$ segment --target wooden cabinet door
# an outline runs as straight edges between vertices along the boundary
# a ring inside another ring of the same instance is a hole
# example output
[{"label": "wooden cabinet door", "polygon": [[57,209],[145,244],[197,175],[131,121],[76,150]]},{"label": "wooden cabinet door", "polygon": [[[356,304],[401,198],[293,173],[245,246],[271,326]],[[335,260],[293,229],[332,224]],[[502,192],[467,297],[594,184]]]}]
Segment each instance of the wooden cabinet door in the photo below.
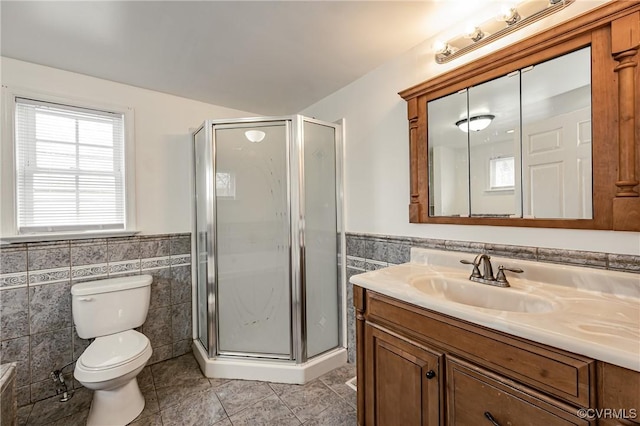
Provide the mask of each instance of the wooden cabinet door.
[{"label": "wooden cabinet door", "polygon": [[410,341],[368,324],[365,327],[365,340],[366,424],[384,426],[421,426],[425,425],[434,426],[440,424],[441,410],[441,382],[442,355]]}]

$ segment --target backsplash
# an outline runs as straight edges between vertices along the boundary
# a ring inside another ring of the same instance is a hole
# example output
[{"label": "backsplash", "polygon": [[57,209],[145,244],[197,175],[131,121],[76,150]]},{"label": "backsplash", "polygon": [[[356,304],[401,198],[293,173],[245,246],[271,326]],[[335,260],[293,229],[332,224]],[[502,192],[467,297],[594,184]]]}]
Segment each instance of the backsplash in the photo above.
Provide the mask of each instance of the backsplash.
[{"label": "backsplash", "polygon": [[[22,406],[56,394],[49,372],[77,359],[88,345],[89,341],[78,337],[73,326],[70,289],[73,284],[84,281],[129,275],[148,274],[153,276],[150,305],[146,322],[139,330],[150,339],[153,350],[150,364],[184,354],[191,350],[192,323],[191,292],[191,245],[190,234],[173,234],[39,243],[14,244],[0,247],[0,363],[17,361],[17,385],[18,405]],[[72,380],[73,367],[64,368],[66,379]]]},{"label": "backsplash", "polygon": [[410,261],[410,248],[418,247],[460,252],[473,254],[484,253],[491,255],[536,261],[613,270],[640,274],[640,256],[569,250],[543,248],[448,240],[347,233],[346,242],[347,265],[346,266],[348,303],[347,308],[347,341],[349,357],[349,362],[355,362],[355,312],[353,306],[353,290],[349,280],[353,275]]}]

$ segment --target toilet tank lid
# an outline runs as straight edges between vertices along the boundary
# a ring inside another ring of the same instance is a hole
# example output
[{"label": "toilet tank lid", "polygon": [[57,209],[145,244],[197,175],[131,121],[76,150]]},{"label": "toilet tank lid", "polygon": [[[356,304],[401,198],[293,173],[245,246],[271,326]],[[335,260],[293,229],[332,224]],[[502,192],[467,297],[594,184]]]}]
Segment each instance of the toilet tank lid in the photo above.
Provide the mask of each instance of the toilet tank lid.
[{"label": "toilet tank lid", "polygon": [[137,276],[130,276],[119,278],[113,278],[86,282],[74,285],[71,288],[71,294],[75,296],[81,296],[95,294],[105,293],[148,286],[152,283],[152,275],[139,275]]}]

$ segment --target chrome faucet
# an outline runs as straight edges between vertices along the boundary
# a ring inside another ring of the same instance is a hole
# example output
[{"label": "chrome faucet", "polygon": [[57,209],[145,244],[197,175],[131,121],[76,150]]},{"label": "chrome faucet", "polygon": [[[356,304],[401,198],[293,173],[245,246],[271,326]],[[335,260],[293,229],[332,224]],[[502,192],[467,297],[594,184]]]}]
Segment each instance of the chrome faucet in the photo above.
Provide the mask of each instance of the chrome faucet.
[{"label": "chrome faucet", "polygon": [[[517,268],[507,268],[501,265],[498,267],[498,273],[494,278],[490,255],[485,254],[478,254],[472,262],[464,259],[459,262],[466,264],[473,265],[473,269],[469,279],[472,281],[484,284],[500,287],[510,287],[510,286],[504,272],[505,270],[517,273],[522,273],[524,270]],[[483,274],[480,273],[480,266],[483,265]]]}]

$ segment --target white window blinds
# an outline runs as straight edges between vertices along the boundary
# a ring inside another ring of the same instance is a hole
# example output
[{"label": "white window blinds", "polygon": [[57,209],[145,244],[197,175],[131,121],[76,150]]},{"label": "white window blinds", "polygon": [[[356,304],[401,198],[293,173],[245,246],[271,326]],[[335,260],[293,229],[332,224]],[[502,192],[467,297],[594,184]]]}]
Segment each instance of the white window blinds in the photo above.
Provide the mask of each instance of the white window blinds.
[{"label": "white window blinds", "polygon": [[17,97],[15,108],[15,134],[17,217],[18,233],[30,233],[118,229],[125,229],[125,216],[124,117],[120,114],[39,101]]}]

